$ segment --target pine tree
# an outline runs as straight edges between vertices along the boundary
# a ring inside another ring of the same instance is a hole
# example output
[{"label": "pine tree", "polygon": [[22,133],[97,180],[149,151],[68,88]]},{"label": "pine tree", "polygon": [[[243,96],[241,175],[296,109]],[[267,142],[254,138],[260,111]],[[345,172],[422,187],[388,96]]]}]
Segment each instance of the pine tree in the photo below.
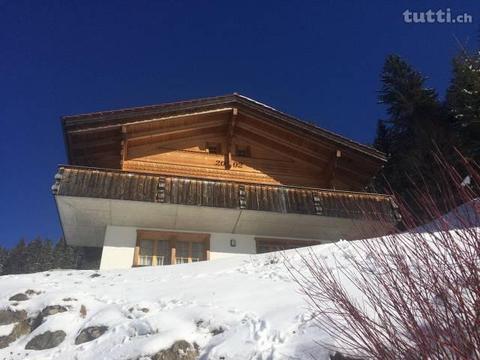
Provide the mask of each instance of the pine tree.
[{"label": "pine tree", "polygon": [[376,135],[375,140],[373,145],[376,149],[381,151],[388,155],[390,153],[389,146],[389,135],[388,130],[383,120],[378,120],[377,124]]},{"label": "pine tree", "polygon": [[[412,182],[419,182],[423,175],[431,175],[433,167],[432,153],[436,146],[443,146],[446,141],[446,123],[435,91],[426,87],[426,78],[395,54],[386,58],[381,77],[382,85],[379,95],[379,101],[386,106],[387,119],[379,122],[375,142],[375,146],[380,150],[389,153],[389,160],[379,176],[375,179],[375,189],[382,191],[390,187],[403,197],[409,199],[410,191],[413,187]],[[413,204],[414,199],[410,199]]]},{"label": "pine tree", "polygon": [[32,273],[36,272],[41,271],[42,267],[41,268],[42,257],[41,259],[43,243],[41,238],[38,237],[31,241],[30,241],[26,247],[26,249],[24,257],[25,261],[22,273]]},{"label": "pine tree", "polygon": [[67,245],[65,239],[61,238],[57,243],[54,248],[53,253],[53,267],[61,269],[73,269],[77,268],[76,253],[73,247]]},{"label": "pine tree", "polygon": [[451,126],[457,145],[463,153],[465,155],[472,158],[477,161],[480,161],[480,52],[469,53],[465,50],[453,59],[453,71],[451,83],[447,91],[446,104],[448,110],[451,117]]},{"label": "pine tree", "polygon": [[26,249],[27,247],[24,239],[21,239],[14,248],[9,251],[7,261],[6,259],[4,270],[4,274],[19,274],[24,272],[26,261]]},{"label": "pine tree", "polygon": [[0,246],[0,275],[2,275],[6,274],[6,264],[8,257],[8,250]]},{"label": "pine tree", "polygon": [[39,267],[36,271],[46,271],[51,270],[54,266],[53,250],[53,246],[51,241],[52,240],[46,239],[42,241],[42,245],[39,256]]}]

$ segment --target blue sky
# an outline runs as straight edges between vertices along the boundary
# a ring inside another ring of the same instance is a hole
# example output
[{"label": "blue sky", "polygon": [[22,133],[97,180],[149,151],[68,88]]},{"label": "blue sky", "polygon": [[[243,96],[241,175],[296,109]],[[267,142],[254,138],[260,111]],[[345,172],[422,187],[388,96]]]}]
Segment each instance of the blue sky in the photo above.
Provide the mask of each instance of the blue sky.
[{"label": "blue sky", "polygon": [[[391,53],[398,53],[429,78],[429,84],[443,94],[449,80],[451,58],[459,50],[455,38],[473,47],[478,44],[480,24],[480,2],[473,1],[208,1],[45,1],[0,0],[0,156],[3,173],[0,177],[0,245],[10,246],[21,238],[31,239],[37,235],[57,239],[61,234],[55,206],[50,190],[57,164],[67,162],[59,118],[63,115],[151,104],[237,92],[268,104],[293,115],[362,142],[369,143],[373,140],[376,122],[383,114],[383,107],[377,103],[376,92],[379,87],[379,74],[385,57]],[[473,18],[473,24],[406,24],[402,14],[407,8],[413,11],[448,9],[454,14],[468,12]]]}]

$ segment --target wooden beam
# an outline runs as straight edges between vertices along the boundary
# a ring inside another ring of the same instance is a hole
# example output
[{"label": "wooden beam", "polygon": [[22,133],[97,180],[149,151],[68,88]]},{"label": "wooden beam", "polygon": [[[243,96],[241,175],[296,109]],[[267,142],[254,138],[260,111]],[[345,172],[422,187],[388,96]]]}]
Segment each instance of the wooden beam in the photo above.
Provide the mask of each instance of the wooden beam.
[{"label": "wooden beam", "polygon": [[225,126],[221,125],[223,126],[218,127],[205,129],[201,130],[197,130],[193,135],[188,132],[165,136],[165,140],[158,136],[152,140],[151,139],[133,140],[128,141],[128,148],[130,149],[134,147],[156,143],[160,144],[162,149],[168,148],[169,146],[185,142],[185,140],[191,141],[200,140],[205,140],[207,136],[218,136],[220,137],[225,135]]},{"label": "wooden beam", "polygon": [[334,181],[338,163],[342,155],[341,151],[337,149],[332,156],[328,164],[327,165],[326,173],[328,178],[327,182],[327,186],[330,188],[334,189]]},{"label": "wooden beam", "polygon": [[225,120],[222,119],[205,122],[200,122],[194,125],[191,124],[182,126],[177,126],[173,127],[166,131],[163,129],[157,129],[157,130],[141,132],[137,133],[131,132],[126,127],[126,137],[127,141],[147,139],[153,139],[156,137],[160,137],[170,135],[174,135],[187,132],[192,132],[196,130],[201,130],[214,127],[225,125]]},{"label": "wooden beam", "polygon": [[293,143],[291,143],[283,139],[265,133],[254,128],[240,123],[236,131],[237,134],[242,134],[245,138],[254,140],[258,143],[263,144],[273,149],[278,150],[283,153],[298,160],[306,160],[311,164],[316,164],[316,166],[324,167],[324,164],[328,162],[328,158],[319,154],[302,148]]},{"label": "wooden beam", "polygon": [[304,154],[300,156],[308,156],[314,162],[320,162],[325,163],[329,161],[329,158],[323,153],[325,152],[311,150],[306,144],[305,140],[297,137],[296,135],[292,135],[287,137],[281,137],[272,132],[268,132],[264,130],[243,122],[242,122],[237,126],[243,129],[248,130],[251,134],[255,134],[263,137],[285,147],[287,147],[295,151],[295,153],[299,153]]},{"label": "wooden beam", "polygon": [[227,112],[231,111],[232,107],[225,107],[227,108],[216,109],[204,111],[194,112],[192,113],[167,116],[151,119],[139,119],[138,117],[128,122],[126,122],[122,125],[118,124],[114,124],[87,128],[83,128],[74,130],[68,130],[69,135],[70,134],[95,132],[103,130],[109,130],[121,128],[121,126],[128,126],[142,124],[161,121],[169,119],[183,118],[188,117],[201,115],[208,114]]},{"label": "wooden beam", "polygon": [[233,136],[234,138],[236,124],[238,120],[238,109],[233,107],[227,131],[226,139],[226,143],[225,162],[224,160],[225,165],[225,169],[229,170],[231,168],[232,164],[232,150]]},{"label": "wooden beam", "polygon": [[291,147],[285,146],[281,144],[252,133],[239,127],[238,127],[236,131],[236,135],[242,138],[246,143],[253,144],[277,153],[283,156],[296,162],[302,163],[310,167],[314,167],[320,170],[324,169],[324,162],[320,162],[305,155]]},{"label": "wooden beam", "polygon": [[128,142],[126,138],[126,127],[124,126],[122,126],[122,131],[121,150],[120,154],[121,158],[121,163],[120,165],[122,169],[124,164],[124,163],[127,158],[128,144]]}]

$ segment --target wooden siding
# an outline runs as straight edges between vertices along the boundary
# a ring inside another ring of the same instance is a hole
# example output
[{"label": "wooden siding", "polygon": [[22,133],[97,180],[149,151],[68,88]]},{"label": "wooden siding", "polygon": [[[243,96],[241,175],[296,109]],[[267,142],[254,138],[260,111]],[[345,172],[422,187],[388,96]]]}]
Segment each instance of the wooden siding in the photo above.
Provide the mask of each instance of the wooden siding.
[{"label": "wooden siding", "polygon": [[294,187],[244,184],[236,182],[218,181],[151,174],[132,173],[122,171],[61,166],[55,178],[55,183],[52,188],[53,193],[58,196],[71,196],[140,201],[175,204],[277,212],[335,217],[378,220],[396,222],[394,203],[390,197],[384,195]]},{"label": "wooden siding", "polygon": [[[130,172],[140,172],[183,177],[192,177],[257,184],[314,187],[355,191],[362,191],[385,161],[384,155],[376,150],[296,119],[250,99],[236,94],[227,96],[146,107],[64,117],[63,124],[70,165],[124,170]],[[221,150],[214,154],[208,152],[207,143],[218,143]],[[246,148],[248,156],[237,154],[236,148]]]}]

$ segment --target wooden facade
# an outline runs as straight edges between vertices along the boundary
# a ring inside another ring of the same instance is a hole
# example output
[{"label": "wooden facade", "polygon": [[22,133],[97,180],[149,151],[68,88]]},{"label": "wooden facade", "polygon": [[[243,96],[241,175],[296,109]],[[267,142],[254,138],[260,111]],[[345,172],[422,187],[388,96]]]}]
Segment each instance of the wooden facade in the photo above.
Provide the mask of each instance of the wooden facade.
[{"label": "wooden facade", "polygon": [[386,160],[380,152],[288,116],[271,108],[239,95],[219,97],[141,108],[64,117],[63,122],[70,163],[76,165],[124,170],[129,171],[259,184],[305,186],[356,191],[362,190]]},{"label": "wooden facade", "polygon": [[[62,121],[69,164],[59,166],[53,189],[66,241],[71,245],[103,247],[101,268],[165,265],[200,261],[235,253],[257,253],[317,244],[323,242],[376,236],[391,232],[398,219],[395,202],[389,196],[364,192],[365,188],[386,161],[384,154],[376,150],[292,117],[261,103],[237,94],[152,106],[62,117]],[[354,226],[365,228],[365,234],[355,233]]]},{"label": "wooden facade", "polygon": [[386,195],[302,187],[255,184],[226,181],[219,180],[215,181],[196,178],[188,178],[165,175],[138,173],[116,170],[84,168],[85,167],[61,166],[56,177],[56,182],[52,188],[55,195],[122,200],[197,206],[215,207],[273,212],[277,213],[313,215],[344,218],[380,220],[387,223],[396,223],[395,204],[392,198]]}]

